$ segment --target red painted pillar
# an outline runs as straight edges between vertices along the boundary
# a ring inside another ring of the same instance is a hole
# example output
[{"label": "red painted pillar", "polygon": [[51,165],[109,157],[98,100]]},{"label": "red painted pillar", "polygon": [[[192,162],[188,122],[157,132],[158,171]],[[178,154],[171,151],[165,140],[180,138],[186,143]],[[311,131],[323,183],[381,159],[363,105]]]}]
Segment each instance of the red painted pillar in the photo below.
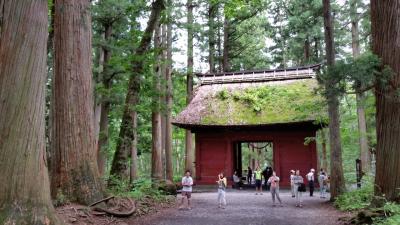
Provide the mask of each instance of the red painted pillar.
[{"label": "red painted pillar", "polygon": [[229,184],[233,183],[232,182],[233,170],[233,159],[234,161],[233,152],[233,145],[232,140],[231,138],[227,138],[225,141],[227,142],[226,146],[226,157],[224,171],[225,169],[225,175],[227,178]]},{"label": "red painted pillar", "polygon": [[195,163],[196,175],[195,180],[201,181],[201,163],[202,161],[200,152],[201,150],[201,137],[200,139],[196,133],[195,136]]}]

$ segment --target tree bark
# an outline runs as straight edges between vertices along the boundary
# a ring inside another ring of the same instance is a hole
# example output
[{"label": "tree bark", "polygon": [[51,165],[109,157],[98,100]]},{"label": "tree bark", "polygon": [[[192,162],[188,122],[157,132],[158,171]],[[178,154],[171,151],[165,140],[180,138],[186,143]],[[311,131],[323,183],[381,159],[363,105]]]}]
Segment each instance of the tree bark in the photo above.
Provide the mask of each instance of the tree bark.
[{"label": "tree bark", "polygon": [[161,26],[162,25],[158,24],[155,29],[154,36],[154,46],[156,50],[155,70],[153,80],[153,89],[156,93],[153,99],[152,122],[152,164],[151,177],[156,180],[161,180],[163,177],[162,168],[162,142],[161,138],[162,134],[161,121],[160,104],[161,84],[160,79],[161,81],[161,58],[162,60],[160,49],[161,51]]},{"label": "tree bark", "polygon": [[310,61],[310,44],[309,37],[307,36],[305,41],[304,44],[304,60],[305,64],[309,63]]},{"label": "tree bark", "polygon": [[47,0],[27,0],[23,1],[9,0],[0,0],[0,116],[0,155],[0,224],[13,224],[54,225],[63,224],[58,218],[52,205],[50,195],[50,186],[46,162],[45,145],[45,97],[48,24],[48,16]]},{"label": "tree bark", "polygon": [[222,30],[221,23],[221,16],[219,12],[219,9],[217,9],[217,25],[218,23],[217,32],[217,39],[218,63],[218,72],[223,72],[223,54],[222,47],[221,28]]},{"label": "tree bark", "polygon": [[[345,191],[345,187],[343,171],[342,160],[341,136],[340,131],[339,100],[334,86],[337,86],[337,82],[332,74],[328,74],[327,78],[325,82],[326,96],[327,101],[328,105],[329,125],[329,136],[331,156],[330,158],[331,178],[331,200],[333,200]],[[328,67],[328,73],[330,68],[335,65],[334,35],[333,37],[333,26],[330,7],[330,0],[323,0],[324,24],[325,30],[325,34],[326,56]]]},{"label": "tree bark", "polygon": [[[110,110],[110,103],[108,95],[105,99],[103,95],[101,106],[100,120],[99,127],[99,133],[97,149],[97,162],[99,170],[100,175],[103,176],[105,172],[107,160],[106,152],[107,150],[109,139],[109,120],[108,118]],[[101,75],[103,87],[107,90],[111,90],[112,80],[110,76],[110,70],[108,64],[111,58],[111,50],[107,47],[103,46],[102,51],[104,55],[103,67],[102,76]],[[104,24],[104,39],[105,43],[109,43],[111,38],[113,28],[112,24]]]},{"label": "tree bark", "polygon": [[230,70],[230,63],[229,59],[230,55],[230,43],[229,38],[230,26],[229,19],[226,17],[225,16],[224,22],[224,26],[223,47],[223,72],[229,72]]},{"label": "tree bark", "polygon": [[324,128],[322,128],[320,132],[321,136],[322,144],[321,142],[322,148],[322,168],[326,171],[328,170],[328,166],[327,153],[327,145],[326,134]]},{"label": "tree bark", "polygon": [[216,43],[215,38],[215,20],[217,9],[217,5],[211,2],[209,2],[208,9],[208,23],[209,29],[208,33],[209,43],[209,60],[208,58],[209,64],[209,69],[210,73],[212,73],[216,72],[215,69],[215,47]]},{"label": "tree bark", "polygon": [[[356,93],[357,109],[358,123],[359,135],[360,153],[360,157],[362,164],[362,172],[370,172],[370,154],[368,146],[367,131],[366,119],[365,108],[365,94],[359,90],[363,88],[361,84],[357,84]],[[360,54],[359,28],[358,26],[359,20],[357,13],[357,6],[358,0],[351,0],[350,3],[351,30],[352,38],[352,48],[353,58],[357,58]]]},{"label": "tree bark", "polygon": [[90,3],[86,1],[75,1],[56,0],[55,5],[55,74],[53,83],[54,107],[52,143],[53,160],[51,170],[51,189],[53,198],[60,194],[64,195],[69,201],[87,204],[103,197],[102,184],[97,167],[96,150],[94,134],[92,85],[91,58],[91,26]]},{"label": "tree bark", "polygon": [[[131,183],[134,181],[138,179],[138,158],[137,153],[138,155],[137,148],[137,142],[138,144],[137,138],[134,138],[132,142],[131,152],[131,156],[130,175],[130,179]],[[133,128],[133,136],[136,137],[137,137],[137,112],[135,111],[132,112]]]},{"label": "tree bark", "polygon": [[[166,179],[172,181],[173,181],[173,164],[172,159],[173,161],[172,144],[172,117],[173,97],[173,93],[172,70],[172,17],[170,11],[168,11],[167,36],[167,46],[166,69],[165,73],[166,87],[166,97],[165,95],[166,103],[166,117],[165,140],[165,147],[166,169]],[[172,0],[168,0],[169,7],[173,6],[172,5]]]},{"label": "tree bark", "polygon": [[[187,32],[188,36],[187,55],[187,98],[186,102],[189,104],[193,96],[193,64],[194,66],[193,57],[193,40],[194,36],[193,31],[193,10],[194,6],[193,4],[193,0],[187,0]],[[193,138],[192,134],[190,130],[186,130],[185,135],[185,150],[186,148],[185,157],[185,170],[190,170],[194,174],[194,155],[193,142]]]},{"label": "tree bark", "polygon": [[118,178],[128,178],[129,166],[129,162],[128,158],[131,151],[132,151],[133,142],[136,138],[134,130],[134,125],[136,109],[135,108],[139,101],[140,81],[140,77],[144,71],[145,62],[143,58],[147,52],[151,42],[153,32],[160,19],[161,12],[165,8],[163,0],[156,0],[152,5],[152,9],[151,14],[139,46],[135,52],[136,57],[132,62],[132,73],[128,85],[128,91],[126,96],[120,132],[116,150],[112,164],[110,174]]},{"label": "tree bark", "polygon": [[[96,94],[96,89],[94,86],[94,94],[95,92],[94,101],[95,106],[94,109],[94,122],[95,144],[96,148],[99,148],[100,128],[101,114],[101,112],[102,105],[101,98],[102,98],[100,94]],[[104,52],[102,48],[103,47],[99,47],[97,51],[97,60],[96,58],[98,65],[98,73],[97,77],[95,77],[94,81],[96,84],[102,82],[102,74],[104,70]],[[104,32],[100,33],[101,40],[104,40]],[[99,167],[99,171],[102,176],[102,172],[100,170],[100,165]],[[99,166],[99,161],[98,164]]]},{"label": "tree bark", "polygon": [[373,48],[373,52],[381,58],[383,65],[390,67],[393,73],[389,80],[383,80],[377,79],[378,85],[375,92],[377,112],[376,111],[377,135],[376,163],[375,192],[378,195],[383,195],[389,200],[399,202],[400,172],[400,104],[399,90],[400,82],[400,25],[400,2],[392,0],[383,1],[381,0],[371,0],[371,7],[372,37]]}]

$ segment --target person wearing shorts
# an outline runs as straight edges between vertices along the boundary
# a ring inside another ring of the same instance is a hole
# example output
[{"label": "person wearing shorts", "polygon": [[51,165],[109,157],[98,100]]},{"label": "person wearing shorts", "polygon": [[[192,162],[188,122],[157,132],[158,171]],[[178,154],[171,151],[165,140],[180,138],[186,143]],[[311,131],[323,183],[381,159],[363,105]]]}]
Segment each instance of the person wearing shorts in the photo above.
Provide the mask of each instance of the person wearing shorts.
[{"label": "person wearing shorts", "polygon": [[259,166],[257,166],[255,173],[256,194],[255,192],[256,196],[258,194],[262,195],[262,172]]},{"label": "person wearing shorts", "polygon": [[181,203],[179,208],[181,209],[185,208],[183,207],[184,203],[184,200],[187,199],[187,205],[188,203],[187,209],[191,210],[191,205],[190,201],[191,197],[193,182],[193,180],[191,176],[190,176],[191,174],[189,170],[188,169],[185,173],[185,175],[182,179],[182,187],[183,185],[182,192],[182,198]]}]

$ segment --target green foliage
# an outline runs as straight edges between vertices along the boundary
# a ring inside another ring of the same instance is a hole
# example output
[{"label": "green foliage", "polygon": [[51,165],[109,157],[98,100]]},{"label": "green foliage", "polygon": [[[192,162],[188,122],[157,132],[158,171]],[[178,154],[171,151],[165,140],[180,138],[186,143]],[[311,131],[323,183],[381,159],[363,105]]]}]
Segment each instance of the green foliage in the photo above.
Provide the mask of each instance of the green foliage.
[{"label": "green foliage", "polygon": [[367,178],[366,177],[367,181],[363,183],[362,188],[347,192],[341,195],[337,198],[335,202],[335,206],[344,211],[349,211],[353,210],[362,209],[368,206],[370,203],[372,199],[373,195],[373,184],[371,180],[367,180],[371,178]]},{"label": "green foliage", "polygon": [[385,217],[383,218],[375,218],[374,221],[374,225],[396,225],[400,224],[400,204],[395,203],[391,202],[389,202],[385,204],[383,208],[385,215]]},{"label": "green foliage", "polygon": [[132,197],[136,199],[142,199],[142,198],[150,196],[156,200],[163,200],[165,197],[165,193],[157,188],[150,179],[138,179],[133,183],[133,187],[129,194]]},{"label": "green foliage", "polygon": [[113,184],[109,190],[113,195],[124,197],[131,197],[137,200],[140,200],[144,198],[151,198],[157,201],[164,200],[166,195],[163,191],[158,188],[151,179],[147,178],[141,178],[133,182],[132,184],[126,181],[114,178],[110,178]]},{"label": "green foliage", "polygon": [[66,195],[60,190],[57,193],[56,197],[57,198],[53,199],[53,205],[57,207],[60,206],[67,204],[69,202]]}]

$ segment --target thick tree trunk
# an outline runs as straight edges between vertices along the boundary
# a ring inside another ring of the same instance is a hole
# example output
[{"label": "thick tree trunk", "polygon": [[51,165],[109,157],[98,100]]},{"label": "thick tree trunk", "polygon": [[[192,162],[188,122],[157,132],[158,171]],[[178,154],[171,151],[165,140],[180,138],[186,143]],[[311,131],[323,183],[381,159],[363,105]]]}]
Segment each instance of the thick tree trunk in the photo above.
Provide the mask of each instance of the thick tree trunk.
[{"label": "thick tree trunk", "polygon": [[[172,150],[172,117],[173,97],[173,93],[172,70],[172,19],[170,10],[168,14],[167,35],[167,46],[166,69],[165,73],[166,87],[166,97],[165,95],[166,103],[166,117],[165,140],[165,147],[166,169],[166,179],[172,181],[173,181],[173,164],[172,159],[173,161]],[[170,8],[172,5],[172,0],[168,0],[168,4]]]},{"label": "thick tree trunk", "polygon": [[226,16],[224,22],[224,26],[223,47],[223,72],[229,72],[231,68],[230,67],[230,63],[229,59],[230,55],[230,45],[229,41],[230,25],[229,20]]},{"label": "thick tree trunk", "polygon": [[208,34],[209,42],[209,59],[208,57],[209,65],[209,69],[210,73],[214,73],[215,71],[215,47],[216,43],[215,38],[215,20],[217,9],[217,5],[211,2],[209,2],[208,9],[208,22],[209,30]]},{"label": "thick tree trunk", "polygon": [[163,178],[162,155],[162,134],[160,105],[161,81],[161,72],[162,74],[161,65],[161,60],[162,58],[160,50],[161,46],[161,25],[157,24],[154,34],[154,46],[156,49],[156,56],[155,73],[153,79],[153,89],[156,93],[153,99],[152,124],[152,165],[151,176],[153,179],[160,180]]},{"label": "thick tree trunk", "polygon": [[217,9],[217,25],[218,23],[217,32],[217,39],[218,63],[218,72],[223,72],[223,56],[222,47],[221,28],[222,30],[221,23],[221,17],[219,11],[219,9]]},{"label": "thick tree trunk", "polygon": [[327,153],[327,145],[326,134],[324,128],[322,128],[320,132],[321,136],[322,144],[321,142],[322,148],[322,168],[326,171],[328,170],[328,166]]},{"label": "thick tree trunk", "polygon": [[[359,90],[363,88],[360,83],[356,91],[357,109],[358,123],[359,135],[360,153],[360,157],[362,164],[362,169],[365,173],[370,171],[370,153],[368,147],[367,130],[365,108],[365,94]],[[358,28],[359,19],[357,13],[357,6],[358,0],[351,0],[350,3],[351,26],[352,42],[352,47],[353,57],[356,58],[360,55],[359,26]]]},{"label": "thick tree trunk", "polygon": [[400,47],[399,43],[400,37],[400,2],[393,0],[381,1],[383,0],[371,0],[371,7],[372,35],[373,48],[373,52],[381,58],[383,64],[390,67],[393,72],[392,76],[389,81],[385,82],[378,81],[378,86],[375,93],[377,110],[376,118],[377,128],[376,170],[375,185],[375,193],[379,195],[383,194],[389,200],[400,201],[399,193],[400,181],[400,113],[400,99],[399,95],[400,79]]},{"label": "thick tree trunk", "polygon": [[[193,64],[194,66],[193,57],[193,40],[194,36],[193,31],[193,0],[187,0],[187,34],[188,32],[187,60],[187,104],[189,104],[193,96]],[[185,137],[185,150],[186,148],[185,157],[185,169],[190,171],[194,174],[194,155],[193,142],[193,138],[192,134],[190,130],[186,130]]]},{"label": "thick tree trunk", "polygon": [[46,0],[27,0],[23,1],[9,0],[0,0],[0,103],[0,161],[0,224],[11,224],[54,225],[62,224],[58,219],[51,202],[49,180],[46,164],[45,143],[45,96],[48,23],[48,9]]},{"label": "thick tree trunk", "polygon": [[[101,99],[101,95],[96,93],[96,89],[94,86],[94,94],[95,92],[94,101],[95,106],[94,109],[94,126],[95,140],[95,144],[96,148],[99,148],[100,129],[101,113],[102,104]],[[94,81],[96,84],[102,82],[102,74],[104,69],[103,64],[104,66],[104,52],[101,46],[98,49],[97,55],[98,71],[98,75]],[[103,41],[104,39],[104,33],[101,33],[100,36]],[[100,171],[100,167],[99,170],[100,174],[102,174]]]},{"label": "thick tree trunk", "polygon": [[[333,200],[345,191],[344,174],[343,176],[342,156],[341,139],[340,128],[339,101],[335,87],[337,86],[335,78],[330,74],[328,74],[328,78],[325,82],[326,96],[328,105],[329,125],[329,138],[331,155],[330,159],[331,177],[331,184],[330,188],[331,192],[331,200]],[[325,31],[326,57],[327,59],[328,69],[336,64],[335,63],[334,38],[333,33],[333,26],[330,7],[330,0],[323,0],[324,21]]]},{"label": "thick tree trunk", "polygon": [[142,59],[148,50],[154,30],[160,18],[161,13],[165,6],[163,0],[156,0],[152,5],[152,11],[140,44],[135,53],[136,57],[132,62],[132,74],[129,81],[128,90],[125,101],[124,109],[119,137],[116,150],[112,164],[110,174],[116,177],[123,178],[128,178],[129,168],[129,156],[132,150],[133,142],[136,138],[134,130],[134,124],[136,112],[135,106],[138,104],[140,87],[140,77],[143,73],[145,63]]},{"label": "thick tree trunk", "polygon": [[[106,154],[108,146],[109,138],[109,120],[108,118],[110,110],[110,101],[107,99],[110,97],[106,96],[104,101],[104,96],[101,104],[101,108],[99,128],[99,132],[97,150],[97,162],[99,170],[100,175],[103,176],[105,172],[106,168],[107,158],[107,154]],[[101,75],[103,85],[106,90],[111,90],[112,80],[110,76],[110,70],[108,64],[111,58],[111,52],[109,48],[103,46],[102,51],[104,55],[103,67],[102,76]],[[112,28],[113,28],[111,24],[103,26],[105,31],[104,36],[105,43],[109,43],[111,38],[112,32]]]},{"label": "thick tree trunk", "polygon": [[304,60],[305,64],[309,63],[310,61],[310,44],[309,37],[307,36],[305,41],[304,44]]},{"label": "thick tree trunk", "polygon": [[314,54],[315,60],[319,60],[319,39],[315,37],[314,40]]},{"label": "thick tree trunk", "polygon": [[166,148],[165,150],[166,145],[167,113],[167,100],[166,96],[167,86],[166,82],[167,62],[167,25],[166,20],[168,20],[166,14],[164,17],[164,24],[161,25],[161,45],[162,53],[160,63],[161,61],[161,69],[159,79],[160,77],[160,102],[161,124],[161,142],[162,158],[163,178],[166,179]]},{"label": "thick tree trunk", "polygon": [[51,170],[51,188],[53,198],[62,193],[69,201],[87,204],[103,197],[102,184],[98,171],[94,133],[93,110],[91,60],[91,26],[90,3],[86,1],[75,1],[56,0],[55,4],[55,73],[53,87],[54,100],[53,105],[54,109],[52,137],[52,144],[53,160]]},{"label": "thick tree trunk", "polygon": [[137,125],[137,112],[135,111],[132,112],[133,128],[133,136],[135,137],[132,142],[131,152],[131,156],[130,175],[130,181],[132,182],[138,179],[138,158],[137,153],[138,155],[137,148]]}]

